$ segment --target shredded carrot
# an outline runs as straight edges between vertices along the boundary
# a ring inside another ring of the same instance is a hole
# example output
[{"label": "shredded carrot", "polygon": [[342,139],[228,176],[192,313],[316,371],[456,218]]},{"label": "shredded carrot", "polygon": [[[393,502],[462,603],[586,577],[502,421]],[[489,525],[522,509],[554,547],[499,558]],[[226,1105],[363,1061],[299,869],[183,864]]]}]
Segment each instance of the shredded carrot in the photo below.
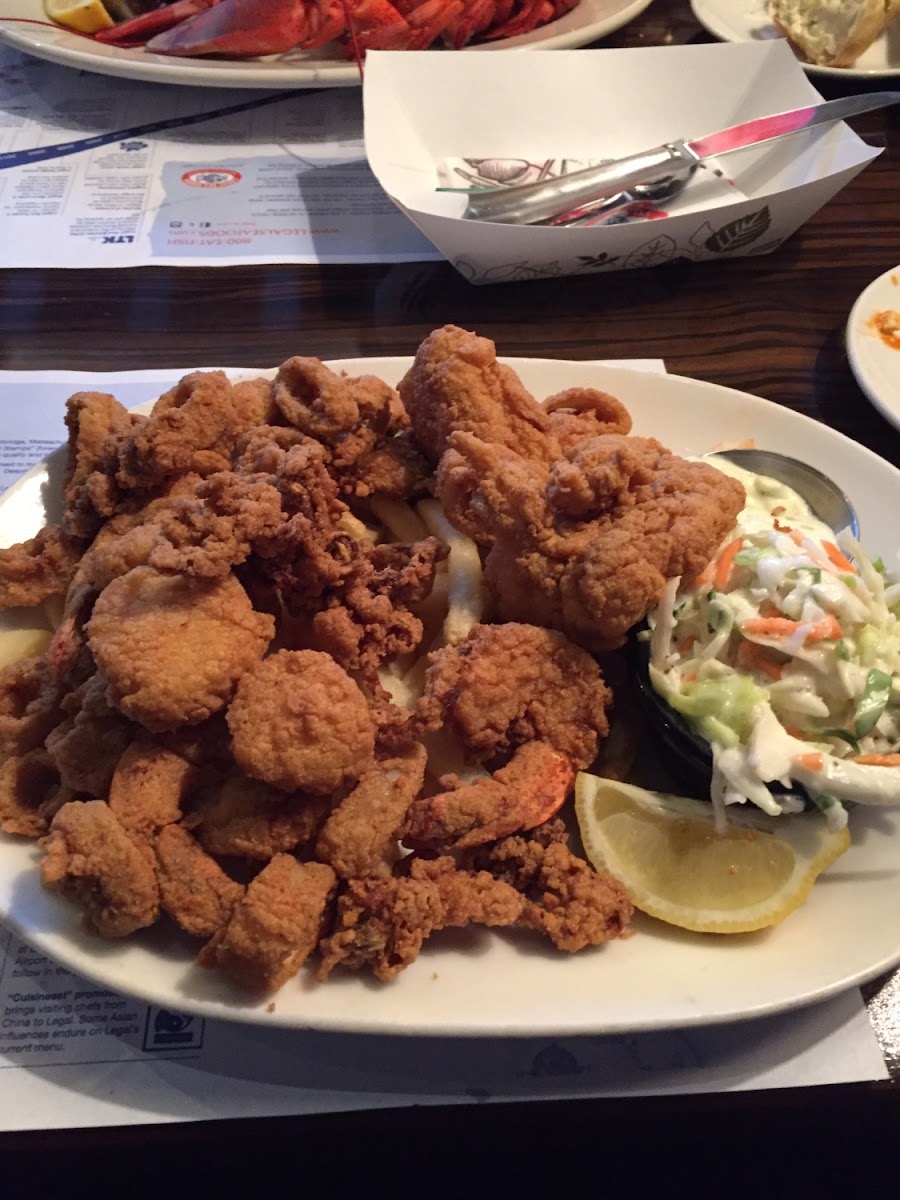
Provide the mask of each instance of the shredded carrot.
[{"label": "shredded carrot", "polygon": [[785,730],[790,736],[800,740],[808,740],[806,733],[796,726],[786,722],[784,725]]},{"label": "shredded carrot", "polygon": [[772,660],[765,652],[763,648],[754,643],[745,641],[739,645],[737,653],[737,661],[739,666],[746,670],[756,670],[774,680],[781,679],[783,672],[783,665]]},{"label": "shredded carrot", "polygon": [[781,615],[780,609],[771,601],[767,600],[760,607],[760,615],[763,617],[777,617]]},{"label": "shredded carrot", "polygon": [[853,756],[851,761],[864,765],[873,765],[891,767],[900,767],[900,753],[889,753],[885,754],[870,753]]},{"label": "shredded carrot", "polygon": [[678,641],[675,645],[675,650],[681,655],[686,655],[692,650],[698,639],[695,635],[688,635]]},{"label": "shredded carrot", "polygon": [[833,614],[829,614],[819,622],[803,623],[783,617],[764,617],[747,619],[741,626],[743,632],[752,636],[762,636],[775,638],[790,637],[800,628],[802,624],[806,624],[807,632],[804,641],[815,641],[829,639],[836,640],[842,638],[842,629]]},{"label": "shredded carrot", "polygon": [[696,682],[698,677],[697,672],[689,672],[684,675],[684,681],[689,683]]},{"label": "shredded carrot", "polygon": [[835,544],[825,540],[822,544],[831,563],[839,569],[856,574],[855,566],[846,557]]},{"label": "shredded carrot", "polygon": [[822,620],[812,624],[806,638],[807,641],[826,640],[840,640],[844,634],[834,614],[829,614]]},{"label": "shredded carrot", "polygon": [[696,587],[703,588],[711,584],[714,576],[714,564],[710,561],[701,573],[696,576],[694,581]]},{"label": "shredded carrot", "polygon": [[795,760],[799,765],[809,770],[816,771],[821,771],[824,766],[824,757],[822,753],[818,752],[800,754]]},{"label": "shredded carrot", "polygon": [[803,547],[805,539],[805,535],[798,531],[791,529],[788,531],[792,539],[798,547]]},{"label": "shredded carrot", "polygon": [[734,557],[743,545],[743,537],[733,540],[723,548],[716,563],[713,579],[714,585],[717,590],[724,590],[729,578],[733,564]]}]

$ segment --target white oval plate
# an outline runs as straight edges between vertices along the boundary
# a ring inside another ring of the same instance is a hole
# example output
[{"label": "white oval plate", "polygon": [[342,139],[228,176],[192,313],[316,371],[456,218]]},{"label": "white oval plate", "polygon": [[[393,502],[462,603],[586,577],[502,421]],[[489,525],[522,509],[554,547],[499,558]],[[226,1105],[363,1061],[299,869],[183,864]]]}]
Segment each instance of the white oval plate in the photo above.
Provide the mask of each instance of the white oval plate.
[{"label": "white oval plate", "polygon": [[[691,8],[696,18],[710,33],[724,41],[739,42],[776,39],[782,36],[769,18],[765,0],[691,0]],[[808,74],[843,78],[852,77],[864,79],[891,78],[900,76],[900,23],[895,21],[893,27],[884,33],[862,54],[853,67],[841,68],[820,66],[808,63],[798,56],[801,65]]]},{"label": "white oval plate", "polygon": [[859,296],[851,309],[846,328],[846,344],[849,361],[858,383],[874,405],[891,422],[900,429],[900,350],[888,346],[870,323],[874,314],[889,310],[900,312],[900,264],[871,282]]},{"label": "white oval plate", "polygon": [[[808,902],[782,925],[768,932],[724,938],[687,933],[646,918],[636,919],[634,937],[568,956],[526,931],[461,930],[437,934],[427,942],[421,956],[391,984],[381,985],[368,976],[337,970],[326,984],[317,985],[305,970],[274,996],[274,1011],[237,993],[222,974],[194,966],[189,942],[161,927],[123,942],[107,942],[83,931],[76,908],[39,885],[39,852],[33,843],[0,834],[0,917],[27,941],[80,975],[170,1009],[223,1019],[280,1026],[366,1032],[455,1035],[552,1035],[649,1030],[707,1024],[778,1012],[821,999],[880,974],[900,959],[900,810],[855,811],[852,816],[853,846],[816,885]],[[655,435],[678,451],[698,453],[721,441],[753,436],[759,445],[802,458],[832,476],[856,503],[866,546],[893,563],[900,538],[887,495],[898,494],[900,472],[866,449],[815,421],[753,396],[689,379],[570,361],[507,359],[538,398],[575,385],[593,386],[619,396],[631,411],[638,434]],[[0,500],[0,545],[33,535],[43,518],[47,464],[30,472]],[[336,365],[352,374],[373,373],[394,384],[410,364],[408,359],[353,359]],[[58,451],[50,473],[57,481]]]},{"label": "white oval plate", "polygon": [[[42,0],[5,0],[0,18],[0,37],[23,52],[82,70],[139,80],[197,86],[281,89],[360,85],[360,75],[355,62],[347,62],[336,45],[313,51],[296,51],[269,57],[238,60],[196,58],[186,59],[149,53],[141,49],[123,49],[96,42],[60,28],[25,24],[4,24],[3,17],[46,21]],[[606,36],[632,20],[647,8],[652,0],[582,0],[577,7],[554,22],[521,36],[466,48],[474,52],[510,49],[558,49],[579,47]]]}]

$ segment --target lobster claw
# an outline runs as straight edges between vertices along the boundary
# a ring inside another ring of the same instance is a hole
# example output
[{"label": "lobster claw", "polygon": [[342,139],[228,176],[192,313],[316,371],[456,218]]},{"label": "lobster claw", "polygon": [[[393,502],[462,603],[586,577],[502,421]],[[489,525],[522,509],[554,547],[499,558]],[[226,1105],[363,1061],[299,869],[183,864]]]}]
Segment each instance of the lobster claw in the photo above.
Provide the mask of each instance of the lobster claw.
[{"label": "lobster claw", "polygon": [[155,36],[183,22],[220,2],[220,0],[175,0],[175,2],[122,22],[93,34],[94,40],[102,43],[125,47],[142,46]]},{"label": "lobster claw", "polygon": [[[343,20],[336,24],[319,18],[329,9],[327,4],[310,3],[306,0],[213,0],[212,6],[208,1],[200,6],[205,10],[153,37],[146,47],[151,51],[174,55],[192,56],[210,54],[256,56],[283,53],[302,45],[322,44],[338,34],[343,29]],[[311,30],[315,35],[314,42],[306,42]]]}]

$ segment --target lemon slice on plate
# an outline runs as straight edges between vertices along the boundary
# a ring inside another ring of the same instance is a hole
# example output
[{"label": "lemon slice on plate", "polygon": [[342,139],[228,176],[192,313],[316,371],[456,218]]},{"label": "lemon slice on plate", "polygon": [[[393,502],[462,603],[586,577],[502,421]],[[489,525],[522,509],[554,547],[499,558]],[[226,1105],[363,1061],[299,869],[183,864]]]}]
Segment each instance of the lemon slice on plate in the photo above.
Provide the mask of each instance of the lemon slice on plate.
[{"label": "lemon slice on plate", "polygon": [[92,34],[104,29],[110,28],[115,24],[101,0],[44,0],[45,13],[50,19],[67,28],[85,34]]},{"label": "lemon slice on plate", "polygon": [[580,772],[576,781],[575,806],[585,853],[595,868],[609,871],[624,883],[635,906],[653,917],[692,931],[723,933],[751,932],[779,923],[804,902],[818,876],[850,847],[848,830],[832,831],[817,813],[770,818],[759,812],[729,809],[728,826],[723,835],[715,832],[710,804],[701,801],[649,791],[624,783]]}]

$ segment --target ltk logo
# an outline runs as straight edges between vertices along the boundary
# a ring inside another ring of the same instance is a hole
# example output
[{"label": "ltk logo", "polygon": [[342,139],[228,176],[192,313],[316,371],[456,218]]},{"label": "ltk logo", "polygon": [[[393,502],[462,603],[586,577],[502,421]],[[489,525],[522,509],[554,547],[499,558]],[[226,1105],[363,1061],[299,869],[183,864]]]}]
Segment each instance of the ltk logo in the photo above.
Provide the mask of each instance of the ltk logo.
[{"label": "ltk logo", "polygon": [[153,1005],[148,1007],[143,1046],[144,1051],[180,1049],[191,1049],[198,1050],[203,1047],[204,1019],[170,1011]]}]

